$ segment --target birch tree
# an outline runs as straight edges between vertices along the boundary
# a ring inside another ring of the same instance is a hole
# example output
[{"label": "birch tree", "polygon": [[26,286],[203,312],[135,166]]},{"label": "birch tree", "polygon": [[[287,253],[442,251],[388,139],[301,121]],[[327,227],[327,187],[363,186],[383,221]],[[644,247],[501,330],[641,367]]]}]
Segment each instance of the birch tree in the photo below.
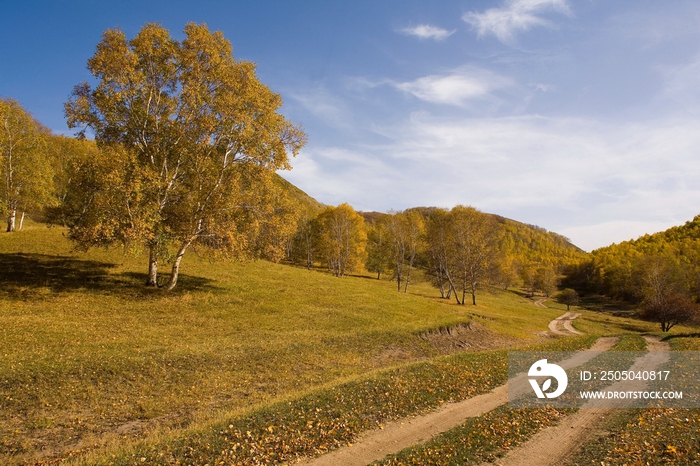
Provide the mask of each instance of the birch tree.
[{"label": "birch tree", "polygon": [[47,153],[46,140],[50,132],[41,126],[17,101],[4,97],[0,102],[0,173],[2,177],[2,184],[0,191],[2,198],[2,210],[6,215],[7,225],[6,232],[14,232],[17,228],[17,213],[22,212],[22,219],[26,211],[39,210],[51,204],[53,197],[53,170]]},{"label": "birch tree", "polygon": [[467,294],[471,296],[472,304],[476,306],[476,292],[487,279],[494,260],[497,235],[497,228],[493,218],[471,207],[456,206],[448,213],[443,211],[433,212],[427,231],[428,248],[432,272],[444,298],[445,296],[445,285],[449,286],[448,294],[453,294],[458,304],[466,304]]},{"label": "birch tree", "polygon": [[369,226],[367,234],[367,256],[366,269],[370,272],[377,272],[377,280],[381,279],[381,274],[390,270],[392,261],[391,252],[391,244],[389,234],[384,222],[380,220]]},{"label": "birch tree", "polygon": [[320,228],[320,243],[318,250],[327,263],[330,272],[337,277],[341,277],[354,270],[360,265],[364,263],[366,252],[366,243],[367,239],[363,217],[359,214],[348,204],[344,203],[336,207],[330,206],[319,214],[318,221]]},{"label": "birch tree", "polygon": [[[172,250],[172,269],[165,288],[170,290],[176,285],[182,258],[190,247],[202,246],[219,253],[245,255],[261,248],[255,237],[274,208],[268,204],[270,191],[275,188],[270,177],[275,170],[289,168],[288,156],[297,154],[305,142],[305,133],[278,114],[282,99],[257,79],[254,63],[234,60],[231,45],[220,32],[210,32],[206,26],[190,23],[185,28],[183,41],[175,41],[161,25],[148,24],[130,41],[120,29],[106,30],[93,57],[88,60],[88,68],[99,82],[94,89],[87,82],[76,86],[65,108],[69,126],[80,129],[79,135],[90,129],[105,156],[99,158],[104,167],[88,162],[82,171],[107,174],[121,183],[106,185],[94,176],[94,183],[103,185],[104,190],[84,195],[70,225],[70,237],[81,244],[139,243],[149,250],[147,285],[158,286],[158,260]],[[103,229],[104,220],[111,225],[101,234],[92,234]],[[119,158],[121,166],[114,166],[111,157]]]}]

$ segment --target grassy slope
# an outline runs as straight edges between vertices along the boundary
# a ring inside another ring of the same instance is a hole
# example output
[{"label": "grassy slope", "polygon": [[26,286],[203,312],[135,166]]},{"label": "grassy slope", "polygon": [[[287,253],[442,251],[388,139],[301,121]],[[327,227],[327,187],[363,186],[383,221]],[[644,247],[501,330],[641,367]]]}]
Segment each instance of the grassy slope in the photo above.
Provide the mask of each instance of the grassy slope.
[{"label": "grassy slope", "polygon": [[[89,253],[73,253],[61,230],[29,224],[25,231],[0,235],[0,375],[0,463],[35,457],[42,448],[47,457],[95,447],[107,440],[138,435],[145,429],[166,426],[176,428],[237,411],[404,362],[439,355],[440,350],[415,335],[419,332],[473,320],[504,338],[532,343],[561,309],[537,309],[530,301],[508,292],[481,293],[478,306],[460,306],[440,300],[428,284],[417,284],[408,295],[394,292],[392,283],[360,277],[335,278],[323,273],[263,262],[213,264],[194,255],[186,256],[179,289],[170,294],[143,289],[145,259],[113,251],[96,250]],[[589,329],[605,333],[605,324],[590,320]]]}]

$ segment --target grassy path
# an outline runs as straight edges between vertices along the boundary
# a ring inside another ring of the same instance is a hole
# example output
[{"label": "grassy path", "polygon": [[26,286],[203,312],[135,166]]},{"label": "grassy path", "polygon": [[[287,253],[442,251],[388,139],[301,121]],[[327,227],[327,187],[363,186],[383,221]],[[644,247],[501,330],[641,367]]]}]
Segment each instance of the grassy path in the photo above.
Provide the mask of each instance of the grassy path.
[{"label": "grassy path", "polygon": [[[458,426],[468,419],[477,417],[489,412],[508,402],[508,385],[504,384],[485,394],[473,397],[458,403],[449,403],[433,413],[421,416],[404,419],[387,425],[366,434],[356,443],[302,464],[306,466],[362,466],[381,459],[388,455],[396,453],[408,447],[415,445]],[[611,349],[617,342],[618,338],[600,338],[587,353],[581,352],[569,359],[560,363],[562,367],[568,368],[575,367],[586,362],[586,358],[594,357],[590,351],[605,351]]]},{"label": "grassy path", "polygon": [[[500,466],[540,466],[559,465],[568,457],[595,435],[606,418],[613,414],[614,408],[595,408],[596,401],[591,401],[574,414],[568,416],[558,425],[542,430],[521,446],[511,451],[504,457],[494,463]],[[635,371],[654,371],[659,365],[668,360],[669,344],[652,337],[646,337],[648,353],[644,357],[637,360],[630,370]],[[616,383],[602,390],[626,391],[633,388],[637,390],[641,389],[638,381],[625,381]]]}]

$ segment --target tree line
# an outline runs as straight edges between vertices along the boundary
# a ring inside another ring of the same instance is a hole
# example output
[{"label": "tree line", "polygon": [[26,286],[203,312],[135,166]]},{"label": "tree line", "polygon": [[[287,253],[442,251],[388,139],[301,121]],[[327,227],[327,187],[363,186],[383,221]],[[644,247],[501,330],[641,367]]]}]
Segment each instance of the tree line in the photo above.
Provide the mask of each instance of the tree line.
[{"label": "tree line", "polygon": [[[445,299],[453,299],[459,304],[476,304],[478,290],[488,284],[497,285],[507,289],[511,286],[523,286],[533,294],[539,292],[549,296],[556,291],[561,269],[566,265],[580,260],[586,254],[564,241],[559,248],[541,239],[550,233],[500,217],[482,212],[472,207],[459,205],[451,209],[435,208],[415,208],[383,214],[359,214],[347,203],[336,207],[330,206],[313,215],[307,215],[300,219],[296,233],[290,240],[287,257],[291,262],[308,268],[324,267],[336,277],[364,270],[376,274],[377,279],[384,277],[395,281],[397,291],[406,293],[417,273],[427,277]],[[548,246],[542,250],[537,263],[532,258],[532,251],[538,241]],[[531,243],[526,255],[513,245],[521,242]]]}]

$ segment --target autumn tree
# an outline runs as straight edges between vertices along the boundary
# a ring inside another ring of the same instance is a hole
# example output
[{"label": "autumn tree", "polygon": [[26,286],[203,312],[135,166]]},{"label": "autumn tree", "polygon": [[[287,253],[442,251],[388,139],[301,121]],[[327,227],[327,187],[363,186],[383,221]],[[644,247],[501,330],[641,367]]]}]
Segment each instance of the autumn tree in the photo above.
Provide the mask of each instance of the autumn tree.
[{"label": "autumn tree", "polygon": [[425,227],[427,266],[428,273],[431,278],[433,285],[439,289],[442,298],[449,299],[453,291],[450,263],[450,250],[452,242],[451,237],[450,213],[446,210],[437,208],[430,211],[426,218]]},{"label": "autumn tree", "polygon": [[558,293],[556,297],[557,302],[567,305],[567,311],[570,310],[571,305],[575,305],[579,303],[580,299],[578,293],[573,289],[569,288],[565,288],[565,289]]},{"label": "autumn tree", "polygon": [[692,300],[687,291],[683,287],[679,278],[680,271],[669,261],[662,257],[652,256],[644,260],[643,284],[642,291],[644,298],[642,302],[642,309],[644,317],[659,323],[662,332],[667,332],[676,325],[698,320],[698,305]]},{"label": "autumn tree", "polygon": [[501,285],[504,290],[508,290],[509,287],[523,283],[522,282],[521,273],[522,267],[518,260],[518,259],[507,253],[503,253],[496,264],[495,273],[495,280]]},{"label": "autumn tree", "polygon": [[[451,210],[452,243],[450,263],[452,284],[458,303],[465,304],[466,295],[471,294],[472,304],[476,306],[476,292],[489,275],[489,269],[495,256],[495,250],[497,235],[496,225],[491,217],[471,207],[457,206]],[[461,300],[460,302],[457,290],[461,291]]]},{"label": "autumn tree", "polygon": [[535,288],[540,291],[546,297],[550,297],[556,292],[558,283],[558,278],[556,270],[552,267],[546,266],[541,266],[536,270],[535,283]]},{"label": "autumn tree", "polygon": [[391,249],[392,245],[390,235],[383,220],[379,220],[367,227],[367,243],[366,247],[367,253],[367,260],[365,266],[368,272],[377,272],[377,280],[381,279],[381,274],[385,273],[391,269],[392,261],[392,253]]},{"label": "autumn tree", "polygon": [[292,239],[292,244],[290,253],[290,257],[293,263],[303,263],[308,270],[312,268],[317,257],[320,243],[320,226],[318,217],[302,214],[298,220],[297,225],[297,229]]},{"label": "autumn tree", "polygon": [[453,294],[458,304],[466,304],[467,295],[471,296],[472,304],[476,305],[476,292],[493,275],[492,271],[495,264],[498,235],[498,227],[492,216],[483,213],[472,207],[456,206],[450,212],[440,209],[436,209],[429,213],[426,228],[428,267],[434,283],[441,291],[443,298]]},{"label": "autumn tree", "polygon": [[70,237],[83,246],[118,243],[144,245],[149,252],[147,285],[158,286],[158,259],[167,256],[172,247],[172,270],[165,288],[170,290],[176,285],[182,257],[191,246],[203,247],[221,254],[247,255],[261,250],[257,238],[275,209],[269,203],[274,185],[272,175],[275,170],[288,168],[288,154],[296,155],[305,142],[305,134],[279,114],[282,99],[257,79],[254,63],[234,60],[231,45],[220,32],[210,32],[206,26],[190,23],[185,28],[183,41],[175,41],[161,25],[148,24],[130,41],[121,30],[110,29],[105,32],[87,66],[99,83],[93,89],[87,82],[76,86],[64,109],[71,128],[91,129],[103,154],[94,161],[86,161],[81,173],[93,170],[72,186],[76,189],[87,188],[87,192],[74,194]]},{"label": "autumn tree", "polygon": [[22,221],[25,212],[39,210],[51,204],[53,200],[53,172],[46,145],[46,140],[50,132],[36,121],[17,101],[4,97],[0,102],[0,173],[2,177],[0,191],[2,210],[7,216],[7,232],[16,231],[17,212],[22,212]]},{"label": "autumn tree", "polygon": [[424,228],[424,223],[422,215],[416,211],[410,210],[403,212],[391,212],[382,220],[388,233],[390,244],[390,249],[391,267],[395,278],[397,282],[397,290],[406,292],[410,281],[411,273],[414,267],[416,256],[422,247]]},{"label": "autumn tree", "polygon": [[320,242],[318,249],[321,257],[325,260],[331,273],[337,277],[341,277],[354,270],[360,265],[364,263],[366,251],[366,243],[367,239],[363,217],[348,204],[344,203],[336,207],[329,206],[318,215],[318,221],[320,228]]},{"label": "autumn tree", "polygon": [[405,258],[407,265],[407,270],[404,288],[405,294],[411,281],[411,273],[415,266],[417,256],[424,248],[424,233],[425,228],[423,216],[418,212],[414,210],[408,210],[403,212],[406,219],[405,225],[406,231],[407,255]]}]

